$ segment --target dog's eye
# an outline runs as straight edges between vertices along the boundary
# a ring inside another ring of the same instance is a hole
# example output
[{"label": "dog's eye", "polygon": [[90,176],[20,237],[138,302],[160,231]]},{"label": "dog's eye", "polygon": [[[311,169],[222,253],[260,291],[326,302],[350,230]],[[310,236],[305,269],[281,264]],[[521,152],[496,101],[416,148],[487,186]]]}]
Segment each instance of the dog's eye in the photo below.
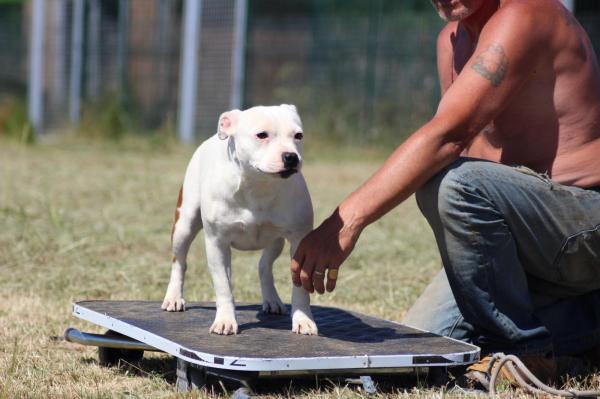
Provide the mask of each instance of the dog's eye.
[{"label": "dog's eye", "polygon": [[300,133],[296,133],[294,136],[294,139],[298,140],[302,140],[303,138],[303,133],[299,132]]},{"label": "dog's eye", "polygon": [[256,133],[256,137],[262,140],[262,139],[266,139],[268,137],[268,133],[265,132],[261,132],[257,134]]}]

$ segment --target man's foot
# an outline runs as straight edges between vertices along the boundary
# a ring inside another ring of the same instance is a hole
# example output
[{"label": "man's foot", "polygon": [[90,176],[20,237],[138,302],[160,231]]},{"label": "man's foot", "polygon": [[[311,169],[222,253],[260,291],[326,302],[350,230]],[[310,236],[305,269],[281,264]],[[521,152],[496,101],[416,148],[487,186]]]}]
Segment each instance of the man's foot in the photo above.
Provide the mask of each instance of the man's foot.
[{"label": "man's foot", "polygon": [[[554,357],[538,356],[517,356],[521,361],[537,379],[544,383],[551,383],[557,378],[557,366]],[[493,372],[499,367],[500,359],[495,360],[492,369],[488,371],[493,358],[493,355],[488,355],[476,363],[469,366],[464,376],[473,383],[478,383],[489,389],[490,378]],[[511,364],[518,374],[525,382],[530,383],[530,379],[523,373],[518,371],[512,362],[508,360],[499,372],[496,383],[502,380],[508,381],[513,387],[521,387],[517,379],[509,369],[508,364]]]}]

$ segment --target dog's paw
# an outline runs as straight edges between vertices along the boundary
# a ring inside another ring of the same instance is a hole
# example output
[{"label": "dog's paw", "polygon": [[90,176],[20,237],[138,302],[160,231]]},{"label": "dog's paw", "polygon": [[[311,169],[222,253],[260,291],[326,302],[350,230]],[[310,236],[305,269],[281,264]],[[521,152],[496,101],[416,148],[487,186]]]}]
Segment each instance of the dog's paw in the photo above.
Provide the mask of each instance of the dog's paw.
[{"label": "dog's paw", "polygon": [[211,326],[208,332],[223,335],[230,335],[238,333],[238,326],[235,318],[217,317]]},{"label": "dog's paw", "polygon": [[278,314],[282,314],[282,315],[287,313],[287,309],[285,305],[283,304],[281,300],[277,299],[273,300],[264,299],[263,302],[262,307],[262,311],[265,313]]},{"label": "dog's paw", "polygon": [[301,312],[295,312],[292,322],[292,332],[299,334],[310,335],[318,335],[318,329],[315,322],[308,316]]},{"label": "dog's paw", "polygon": [[179,296],[175,297],[167,296],[164,300],[161,307],[162,309],[167,311],[174,312],[185,311],[185,301],[183,297]]}]

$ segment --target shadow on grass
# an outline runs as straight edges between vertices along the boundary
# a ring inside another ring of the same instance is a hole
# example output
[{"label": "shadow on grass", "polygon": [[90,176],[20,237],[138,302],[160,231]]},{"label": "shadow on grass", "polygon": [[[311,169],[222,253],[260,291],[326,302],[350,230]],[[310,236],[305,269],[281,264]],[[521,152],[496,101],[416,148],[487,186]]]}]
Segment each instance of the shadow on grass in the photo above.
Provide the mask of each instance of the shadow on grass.
[{"label": "shadow on grass", "polygon": [[[176,358],[169,356],[156,356],[152,357],[144,357],[140,360],[135,362],[129,362],[121,360],[117,366],[113,366],[109,368],[117,369],[124,374],[143,377],[150,377],[150,376],[162,378],[169,383],[175,384],[176,380]],[[80,360],[82,364],[99,364],[98,359],[96,358],[85,357]]]},{"label": "shadow on grass", "polygon": [[[324,376],[308,375],[299,377],[267,377],[254,379],[250,383],[254,394],[272,396],[295,397],[301,395],[314,395],[339,394],[341,390],[347,389],[359,395],[365,393],[358,375],[340,375]],[[393,395],[412,391],[416,389],[420,391],[424,390],[447,391],[454,386],[453,377],[448,374],[444,368],[437,368],[428,370],[423,369],[408,373],[381,375],[372,376],[379,395]],[[143,357],[140,361],[129,363],[123,361],[112,368],[125,375],[146,378],[162,378],[176,390],[176,357],[166,356]],[[220,379],[209,374],[206,378],[206,385],[203,389],[207,394],[219,396],[223,395],[228,397],[232,392],[241,387],[238,383]],[[85,357],[80,360],[82,364],[98,364],[98,358]],[[453,374],[459,374],[463,371],[455,367]]]},{"label": "shadow on grass", "polygon": [[[415,369],[409,373],[382,375],[372,375],[378,394],[385,397],[404,394],[427,395],[476,393],[483,395],[484,391],[470,388],[464,379],[465,367],[458,366],[453,368],[433,367],[428,369]],[[353,376],[340,375],[326,376],[307,375],[300,377],[264,377],[251,380],[250,384],[254,394],[272,397],[296,397],[302,395],[311,395],[360,396],[366,395],[357,375]],[[176,392],[176,358],[165,355],[146,357],[134,363],[122,362],[113,369],[128,376],[135,376],[143,378],[157,378],[162,379],[172,386],[173,392]],[[589,362],[576,362],[578,367],[574,368],[572,363],[568,369],[559,370],[562,376],[555,384],[556,387],[568,387],[576,389],[588,389],[598,386],[597,367]],[[201,390],[210,397],[227,396],[242,386],[238,383],[223,380],[209,374],[206,378],[206,386]],[[499,385],[499,391],[506,394],[517,393],[512,387]],[[84,364],[98,364],[97,358],[85,357],[79,361]]]}]

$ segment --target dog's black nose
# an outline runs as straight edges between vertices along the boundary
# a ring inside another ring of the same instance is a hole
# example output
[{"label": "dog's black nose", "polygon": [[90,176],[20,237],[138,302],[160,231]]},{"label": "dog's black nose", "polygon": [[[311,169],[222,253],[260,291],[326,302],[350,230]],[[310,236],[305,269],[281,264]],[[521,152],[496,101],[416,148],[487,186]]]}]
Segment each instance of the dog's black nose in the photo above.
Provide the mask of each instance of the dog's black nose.
[{"label": "dog's black nose", "polygon": [[299,159],[297,154],[292,152],[284,152],[282,155],[282,160],[285,168],[288,169],[292,169],[297,167],[299,162]]}]

